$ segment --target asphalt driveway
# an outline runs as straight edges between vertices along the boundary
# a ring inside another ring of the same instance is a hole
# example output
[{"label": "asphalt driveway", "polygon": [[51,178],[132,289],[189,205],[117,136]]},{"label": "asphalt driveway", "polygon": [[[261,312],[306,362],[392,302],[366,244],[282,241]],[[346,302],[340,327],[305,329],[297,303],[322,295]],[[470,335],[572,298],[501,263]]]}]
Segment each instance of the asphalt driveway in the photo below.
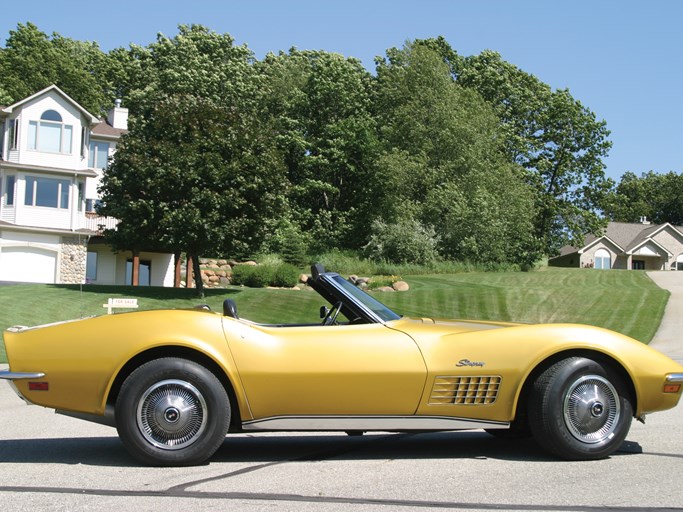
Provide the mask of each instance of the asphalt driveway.
[{"label": "asphalt driveway", "polygon": [[665,310],[664,316],[658,330],[650,344],[650,346],[664,353],[675,360],[683,364],[683,272],[673,271],[661,271],[657,272],[648,272],[648,276],[661,288],[668,290],[671,294]]}]

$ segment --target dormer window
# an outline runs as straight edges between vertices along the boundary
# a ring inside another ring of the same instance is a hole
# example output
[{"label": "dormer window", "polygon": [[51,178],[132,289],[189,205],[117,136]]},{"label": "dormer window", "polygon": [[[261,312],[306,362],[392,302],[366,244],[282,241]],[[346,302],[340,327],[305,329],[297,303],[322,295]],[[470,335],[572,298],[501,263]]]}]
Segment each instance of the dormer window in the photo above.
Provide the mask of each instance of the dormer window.
[{"label": "dormer window", "polygon": [[46,110],[41,116],[40,121],[29,121],[28,145],[28,149],[44,152],[54,153],[71,154],[72,149],[73,125],[68,125],[63,123],[62,117],[56,110]]}]

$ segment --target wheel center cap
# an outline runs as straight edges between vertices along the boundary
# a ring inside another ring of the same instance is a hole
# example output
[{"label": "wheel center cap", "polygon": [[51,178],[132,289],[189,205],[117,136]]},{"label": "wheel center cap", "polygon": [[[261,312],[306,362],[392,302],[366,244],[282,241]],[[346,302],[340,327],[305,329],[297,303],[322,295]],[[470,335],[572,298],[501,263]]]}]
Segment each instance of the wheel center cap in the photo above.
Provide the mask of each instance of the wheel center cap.
[{"label": "wheel center cap", "polygon": [[591,406],[590,411],[593,417],[600,417],[604,412],[604,406],[601,402],[596,402]]},{"label": "wheel center cap", "polygon": [[174,407],[170,407],[164,411],[164,417],[167,422],[172,423],[176,423],[180,418],[180,414],[179,410]]}]

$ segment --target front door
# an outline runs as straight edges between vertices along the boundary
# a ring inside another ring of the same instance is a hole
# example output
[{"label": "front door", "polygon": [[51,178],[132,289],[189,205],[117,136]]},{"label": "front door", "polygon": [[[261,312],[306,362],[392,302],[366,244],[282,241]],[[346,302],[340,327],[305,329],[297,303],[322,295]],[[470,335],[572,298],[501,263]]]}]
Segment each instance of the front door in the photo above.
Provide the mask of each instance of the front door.
[{"label": "front door", "polygon": [[[410,415],[415,413],[422,394],[426,377],[426,368],[421,353],[411,337],[380,324],[320,326],[289,326],[281,327],[244,324],[238,327],[239,337],[230,336],[230,347],[238,369],[254,419],[277,416],[308,415]],[[233,324],[225,330],[233,330]]]},{"label": "front door", "polygon": [[645,270],[645,261],[643,260],[633,260],[632,263],[632,270]]}]

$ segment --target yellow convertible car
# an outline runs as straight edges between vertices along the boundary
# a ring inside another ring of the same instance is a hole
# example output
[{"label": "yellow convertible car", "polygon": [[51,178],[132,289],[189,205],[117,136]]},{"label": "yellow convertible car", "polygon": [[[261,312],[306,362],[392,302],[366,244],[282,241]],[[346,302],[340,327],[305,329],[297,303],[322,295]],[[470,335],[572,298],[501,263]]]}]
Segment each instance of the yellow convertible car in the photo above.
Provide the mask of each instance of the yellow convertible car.
[{"label": "yellow convertible car", "polygon": [[568,460],[602,459],[618,449],[628,432],[633,417],[642,420],[646,414],[677,406],[683,384],[683,367],[657,351],[621,334],[583,325],[524,325],[508,323],[401,317],[340,276],[314,264],[309,283],[330,306],[321,308],[322,321],[313,325],[263,325],[239,317],[234,301],[226,299],[222,314],[205,310],[160,310],[123,313],[36,327],[13,327],[3,333],[10,369],[0,373],[27,402],[55,409],[60,413],[115,426],[124,445],[136,459],[151,465],[192,465],[209,459],[230,432],[299,431],[391,432],[484,429],[491,434],[510,438],[532,436],[550,453]]}]

